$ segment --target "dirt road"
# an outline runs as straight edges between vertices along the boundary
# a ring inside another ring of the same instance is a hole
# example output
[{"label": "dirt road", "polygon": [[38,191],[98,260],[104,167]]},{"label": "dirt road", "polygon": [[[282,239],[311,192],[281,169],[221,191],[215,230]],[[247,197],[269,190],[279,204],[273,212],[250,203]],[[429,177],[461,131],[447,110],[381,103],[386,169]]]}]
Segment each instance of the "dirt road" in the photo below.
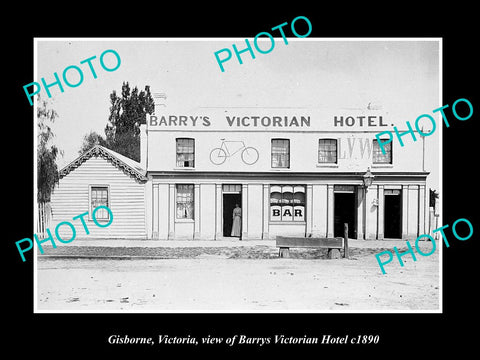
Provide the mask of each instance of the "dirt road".
[{"label": "dirt road", "polygon": [[403,258],[405,266],[401,268],[396,259],[386,266],[387,274],[383,275],[373,254],[378,253],[380,249],[365,249],[346,259],[327,260],[323,259],[229,258],[222,252],[211,254],[207,252],[193,258],[175,259],[68,259],[38,258],[37,284],[38,288],[37,298],[38,310],[87,311],[201,312],[205,311],[234,312],[242,311],[261,312],[293,312],[298,311],[333,312],[354,311],[389,312],[415,310],[439,310],[439,252],[427,257],[417,256],[415,263],[409,255]]}]

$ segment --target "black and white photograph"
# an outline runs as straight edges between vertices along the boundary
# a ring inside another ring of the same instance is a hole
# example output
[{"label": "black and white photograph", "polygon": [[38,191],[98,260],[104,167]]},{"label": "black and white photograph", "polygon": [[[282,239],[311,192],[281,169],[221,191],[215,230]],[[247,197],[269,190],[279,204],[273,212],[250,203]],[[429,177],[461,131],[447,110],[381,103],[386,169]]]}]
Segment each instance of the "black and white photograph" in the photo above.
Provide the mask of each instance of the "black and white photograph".
[{"label": "black and white photograph", "polygon": [[[441,312],[441,234],[434,231],[441,222],[441,126],[441,114],[432,112],[442,106],[440,81],[442,41],[438,38],[373,38],[361,39],[275,38],[265,35],[251,41],[238,39],[36,39],[37,77],[46,76],[35,99],[38,118],[38,158],[43,162],[36,179],[46,179],[38,205],[35,280],[35,307],[37,312],[353,312]],[[62,74],[57,84],[53,73]]]},{"label": "black and white photograph", "polygon": [[311,3],[268,3],[179,4],[142,2],[63,6],[58,12],[54,4],[38,4],[8,11],[4,25],[4,150],[3,159],[4,297],[7,353],[56,359],[64,356],[149,359],[243,355],[293,357],[400,356],[431,357],[455,349],[474,350],[476,333],[469,325],[475,316],[479,224],[476,164],[478,124],[478,106],[475,8],[464,3],[438,4]]}]

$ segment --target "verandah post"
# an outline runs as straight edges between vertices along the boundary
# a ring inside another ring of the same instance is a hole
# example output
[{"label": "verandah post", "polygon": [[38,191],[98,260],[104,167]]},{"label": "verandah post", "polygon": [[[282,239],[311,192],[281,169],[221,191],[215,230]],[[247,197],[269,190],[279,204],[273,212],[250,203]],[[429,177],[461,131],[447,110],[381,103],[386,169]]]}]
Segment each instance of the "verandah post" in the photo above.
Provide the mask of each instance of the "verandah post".
[{"label": "verandah post", "polygon": [[349,257],[348,237],[348,223],[344,223],[344,257],[348,259]]}]

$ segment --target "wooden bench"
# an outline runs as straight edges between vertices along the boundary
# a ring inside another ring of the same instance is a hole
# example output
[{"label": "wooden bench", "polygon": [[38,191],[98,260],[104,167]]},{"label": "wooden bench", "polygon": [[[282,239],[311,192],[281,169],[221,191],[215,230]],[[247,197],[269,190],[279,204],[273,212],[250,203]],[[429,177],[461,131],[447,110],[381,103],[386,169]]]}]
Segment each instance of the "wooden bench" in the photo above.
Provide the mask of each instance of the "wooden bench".
[{"label": "wooden bench", "polygon": [[340,249],[344,249],[344,257],[348,257],[348,241],[341,237],[329,238],[297,237],[276,236],[276,247],[279,247],[279,257],[284,258],[289,258],[289,248],[328,248],[328,259],[340,258]]}]

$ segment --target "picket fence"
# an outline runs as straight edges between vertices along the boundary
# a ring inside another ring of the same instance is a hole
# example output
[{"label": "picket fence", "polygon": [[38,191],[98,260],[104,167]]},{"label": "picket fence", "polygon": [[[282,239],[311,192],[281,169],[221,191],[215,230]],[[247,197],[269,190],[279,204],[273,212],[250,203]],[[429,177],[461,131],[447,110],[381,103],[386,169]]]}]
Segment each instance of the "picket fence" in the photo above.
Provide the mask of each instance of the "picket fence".
[{"label": "picket fence", "polygon": [[37,231],[36,233],[39,238],[46,238],[47,234],[46,233],[46,229],[50,227],[51,224],[52,214],[51,204],[49,202],[47,203],[38,203],[38,212]]}]

